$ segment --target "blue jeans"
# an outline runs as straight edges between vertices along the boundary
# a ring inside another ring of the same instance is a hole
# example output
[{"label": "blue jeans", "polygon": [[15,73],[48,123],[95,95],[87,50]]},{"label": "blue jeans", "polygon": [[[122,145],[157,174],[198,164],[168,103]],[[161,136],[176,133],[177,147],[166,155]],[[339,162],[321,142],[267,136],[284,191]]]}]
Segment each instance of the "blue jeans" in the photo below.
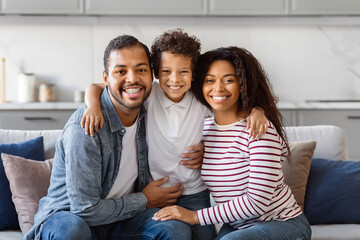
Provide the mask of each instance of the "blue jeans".
[{"label": "blue jeans", "polygon": [[88,225],[82,218],[75,215],[67,211],[61,211],[56,213],[45,222],[42,229],[41,238],[43,240],[52,239],[85,240],[91,240],[92,236],[91,231]]},{"label": "blue jeans", "polygon": [[[195,194],[187,195],[181,195],[178,199],[176,205],[178,205],[187,209],[195,211],[200,209],[207,208],[211,206],[210,201],[210,193],[207,189],[203,191]],[[211,240],[215,238],[217,234],[216,233],[215,227],[214,225],[202,226],[198,224],[196,225],[191,226],[192,234],[192,239],[201,240]]]},{"label": "blue jeans", "polygon": [[181,240],[191,239],[191,229],[189,225],[180,221],[173,220],[164,222],[152,220],[153,215],[160,209],[146,209],[136,215],[132,218],[110,224],[91,227],[89,227],[83,219],[69,212],[64,211],[56,213],[45,222],[42,231],[42,240],[53,239],[76,240],[87,240],[91,239],[98,240],[113,240],[117,239],[140,240],[168,239]]},{"label": "blue jeans", "polygon": [[263,222],[256,225],[247,229],[243,229],[239,230],[234,228],[228,224],[224,224],[220,230],[218,237],[215,239],[228,240],[250,239],[253,240],[311,240],[311,229],[309,224],[304,214],[301,214],[300,216],[284,221],[273,221]]}]

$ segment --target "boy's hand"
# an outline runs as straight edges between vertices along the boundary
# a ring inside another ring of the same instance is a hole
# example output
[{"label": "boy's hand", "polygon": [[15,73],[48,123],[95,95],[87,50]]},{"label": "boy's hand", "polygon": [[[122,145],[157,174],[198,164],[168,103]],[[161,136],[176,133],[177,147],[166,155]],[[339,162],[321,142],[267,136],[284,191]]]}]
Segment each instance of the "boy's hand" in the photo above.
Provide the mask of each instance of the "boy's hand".
[{"label": "boy's hand", "polygon": [[187,153],[183,153],[179,156],[187,160],[181,160],[180,163],[181,164],[186,166],[187,168],[192,169],[196,169],[201,167],[203,160],[204,146],[201,142],[199,143],[188,147],[188,151]]},{"label": "boy's hand", "polygon": [[198,224],[200,223],[198,219],[196,211],[192,211],[179,206],[170,206],[164,208],[160,210],[154,214],[153,220],[159,221],[159,220],[163,221],[174,220],[178,220],[182,221],[191,225]]},{"label": "boy's hand", "polygon": [[254,107],[256,108],[253,108],[251,113],[248,117],[246,126],[248,130],[250,127],[249,135],[250,133],[250,138],[259,140],[261,136],[262,135],[267,132],[268,126],[267,121],[268,123],[268,121],[263,110],[260,108]]},{"label": "boy's hand", "polygon": [[84,113],[84,114],[81,120],[81,127],[84,128],[85,126],[85,134],[88,135],[90,131],[90,135],[93,136],[94,134],[94,129],[97,133],[99,129],[99,127],[102,128],[104,121],[103,116],[101,112],[100,107],[99,105],[95,106],[89,106]]},{"label": "boy's hand", "polygon": [[165,177],[158,180],[150,182],[143,190],[142,193],[146,196],[147,200],[147,208],[156,208],[168,206],[173,204],[176,202],[178,197],[182,194],[183,190],[184,190],[181,183],[179,183],[173,186],[169,187],[161,187],[167,180],[168,182],[168,177]]}]

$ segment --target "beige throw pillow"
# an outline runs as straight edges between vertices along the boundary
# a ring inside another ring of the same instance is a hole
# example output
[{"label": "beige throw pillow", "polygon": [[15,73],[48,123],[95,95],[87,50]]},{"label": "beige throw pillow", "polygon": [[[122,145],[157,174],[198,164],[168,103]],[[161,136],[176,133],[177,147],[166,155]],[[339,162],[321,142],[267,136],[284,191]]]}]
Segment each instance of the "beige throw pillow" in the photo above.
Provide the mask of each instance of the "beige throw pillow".
[{"label": "beige throw pillow", "polygon": [[300,141],[298,142],[289,142],[291,157],[290,161],[287,159],[283,164],[282,168],[284,175],[284,181],[290,188],[297,202],[303,210],[304,206],[305,194],[307,182],[311,164],[311,160],[316,146],[316,141]]},{"label": "beige throw pillow", "polygon": [[28,232],[33,225],[33,219],[38,209],[39,200],[46,195],[50,182],[50,178],[53,159],[45,160],[44,162],[40,161],[29,160],[21,157],[6,154],[2,153],[1,155],[6,175],[10,183],[10,189],[12,193],[12,197],[18,216],[19,223],[21,230],[24,234]]}]

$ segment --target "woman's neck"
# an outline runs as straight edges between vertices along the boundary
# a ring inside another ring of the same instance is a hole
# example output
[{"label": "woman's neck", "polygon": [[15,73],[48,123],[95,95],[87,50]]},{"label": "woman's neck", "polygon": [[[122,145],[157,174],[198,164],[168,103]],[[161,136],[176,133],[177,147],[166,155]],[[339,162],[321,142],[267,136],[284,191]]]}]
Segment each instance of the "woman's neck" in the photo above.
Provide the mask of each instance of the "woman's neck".
[{"label": "woman's neck", "polygon": [[228,125],[239,121],[245,118],[244,117],[242,113],[242,112],[237,113],[220,111],[213,110],[213,112],[216,124],[221,125]]}]

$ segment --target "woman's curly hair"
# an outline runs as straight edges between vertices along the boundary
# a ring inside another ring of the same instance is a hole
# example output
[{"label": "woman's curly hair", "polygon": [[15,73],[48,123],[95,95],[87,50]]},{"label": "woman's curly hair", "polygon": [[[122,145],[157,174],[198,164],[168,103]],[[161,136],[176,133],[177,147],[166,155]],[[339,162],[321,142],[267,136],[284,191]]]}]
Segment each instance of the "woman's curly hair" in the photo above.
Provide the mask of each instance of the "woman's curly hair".
[{"label": "woman's curly hair", "polygon": [[210,108],[203,95],[203,90],[202,92],[205,77],[211,64],[215,61],[220,60],[225,60],[232,64],[236,72],[240,85],[240,96],[238,100],[238,112],[242,112],[245,117],[249,116],[253,108],[258,107],[263,109],[268,119],[272,122],[281,138],[286,142],[286,134],[283,128],[282,116],[276,105],[278,98],[274,97],[271,91],[272,87],[260,63],[250,52],[245,49],[236,47],[228,47],[226,48],[219,48],[205,53],[200,56],[196,67],[195,80],[192,84],[192,90],[197,99],[202,103]]},{"label": "woman's curly hair", "polygon": [[155,75],[158,75],[162,52],[167,51],[171,52],[173,54],[179,54],[192,59],[192,68],[193,72],[200,54],[201,46],[199,39],[194,36],[190,36],[181,29],[173,29],[175,30],[170,30],[157,37],[154,41],[151,48],[151,58]]}]

